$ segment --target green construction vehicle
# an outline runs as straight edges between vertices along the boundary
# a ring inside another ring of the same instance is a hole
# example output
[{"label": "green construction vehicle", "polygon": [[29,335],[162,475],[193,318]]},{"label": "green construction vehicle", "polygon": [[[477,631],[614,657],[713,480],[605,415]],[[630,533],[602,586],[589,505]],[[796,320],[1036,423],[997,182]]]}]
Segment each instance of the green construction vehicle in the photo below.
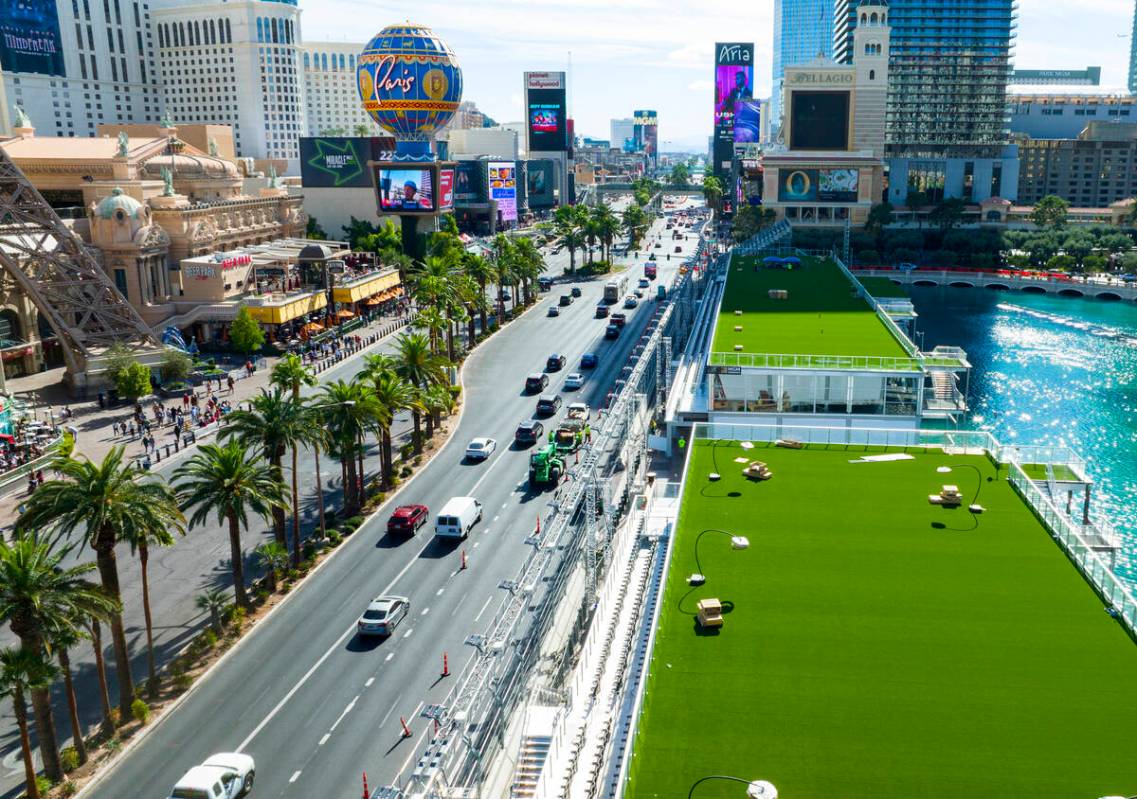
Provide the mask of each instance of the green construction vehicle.
[{"label": "green construction vehicle", "polygon": [[564,460],[558,454],[556,443],[550,442],[539,450],[533,452],[530,457],[529,482],[531,488],[537,488],[543,486],[557,486],[565,470]]},{"label": "green construction vehicle", "polygon": [[586,433],[587,423],[583,418],[566,418],[553,430],[548,435],[549,441],[555,445],[557,453],[563,455],[571,454],[579,449],[584,443]]}]

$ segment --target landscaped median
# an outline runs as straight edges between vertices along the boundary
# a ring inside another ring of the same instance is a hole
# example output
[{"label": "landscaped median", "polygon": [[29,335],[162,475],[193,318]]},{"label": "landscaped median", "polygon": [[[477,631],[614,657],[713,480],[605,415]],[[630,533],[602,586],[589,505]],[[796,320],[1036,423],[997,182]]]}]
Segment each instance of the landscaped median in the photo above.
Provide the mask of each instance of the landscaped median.
[{"label": "landscaped median", "polygon": [[[910,799],[914,797],[1096,797],[1137,793],[1137,760],[1128,751],[1137,727],[1137,646],[1007,480],[1008,466],[997,469],[987,457],[920,448],[888,450],[838,444],[786,449],[765,443],[693,442],[633,755],[627,797],[683,797],[705,775],[772,781],[781,796],[797,799]],[[716,780],[698,784],[694,799],[745,796],[740,784]],[[700,628],[695,616],[698,601],[720,599],[723,626]],[[956,508],[929,502],[948,487],[956,486],[963,499]],[[741,472],[754,459],[765,463],[769,479],[747,479]],[[703,585],[687,584],[696,571],[706,577]],[[745,536],[749,547],[736,546],[729,536]],[[885,453],[903,459],[862,461]]]}]

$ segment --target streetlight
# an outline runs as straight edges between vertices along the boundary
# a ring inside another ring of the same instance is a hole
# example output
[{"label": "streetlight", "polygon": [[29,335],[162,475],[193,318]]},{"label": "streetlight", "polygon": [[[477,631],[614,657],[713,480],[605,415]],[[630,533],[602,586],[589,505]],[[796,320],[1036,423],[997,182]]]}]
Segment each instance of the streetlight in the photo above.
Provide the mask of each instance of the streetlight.
[{"label": "streetlight", "polygon": [[[973,470],[976,474],[978,479],[977,488],[973,499],[968,509],[971,513],[976,514],[984,512],[984,508],[977,503],[984,480],[983,475],[979,468],[972,464],[957,464],[956,468],[967,468]],[[953,466],[942,465],[937,468],[937,473],[946,474],[953,472]],[[994,478],[986,478],[988,482],[993,481]]]},{"label": "streetlight", "polygon": [[752,781],[727,775],[709,775],[701,778],[691,785],[688,795],[688,799],[692,799],[696,787],[705,781],[720,780],[741,783],[747,785],[746,794],[747,799],[777,799],[778,793],[776,787],[770,782],[763,780],[756,780]]},{"label": "streetlight", "polygon": [[696,567],[697,571],[691,574],[687,579],[689,585],[696,586],[705,584],[707,578],[702,572],[699,556],[698,545],[704,535],[708,533],[716,533],[730,537],[732,550],[746,550],[749,546],[749,540],[744,536],[735,535],[729,532],[720,529],[708,528],[700,532],[695,542],[695,553]]}]

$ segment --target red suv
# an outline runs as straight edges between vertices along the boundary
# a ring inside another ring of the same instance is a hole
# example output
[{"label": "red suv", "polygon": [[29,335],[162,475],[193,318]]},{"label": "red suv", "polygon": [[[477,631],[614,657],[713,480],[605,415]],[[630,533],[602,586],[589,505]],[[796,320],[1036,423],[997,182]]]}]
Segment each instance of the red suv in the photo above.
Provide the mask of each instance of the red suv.
[{"label": "red suv", "polygon": [[403,535],[414,535],[417,530],[426,523],[429,513],[428,507],[422,505],[405,505],[397,508],[392,514],[388,521],[387,526],[388,533]]}]

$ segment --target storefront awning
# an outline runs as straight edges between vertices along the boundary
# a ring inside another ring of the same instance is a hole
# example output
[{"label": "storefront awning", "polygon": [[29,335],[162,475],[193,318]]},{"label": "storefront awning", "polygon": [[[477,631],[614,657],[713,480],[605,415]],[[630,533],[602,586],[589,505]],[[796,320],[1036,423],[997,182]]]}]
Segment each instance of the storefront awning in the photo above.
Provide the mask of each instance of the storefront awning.
[{"label": "storefront awning", "polygon": [[348,285],[334,287],[332,291],[334,302],[348,304],[363,301],[400,285],[400,277],[397,270],[392,269],[384,272],[377,273],[372,277],[358,280]]}]

